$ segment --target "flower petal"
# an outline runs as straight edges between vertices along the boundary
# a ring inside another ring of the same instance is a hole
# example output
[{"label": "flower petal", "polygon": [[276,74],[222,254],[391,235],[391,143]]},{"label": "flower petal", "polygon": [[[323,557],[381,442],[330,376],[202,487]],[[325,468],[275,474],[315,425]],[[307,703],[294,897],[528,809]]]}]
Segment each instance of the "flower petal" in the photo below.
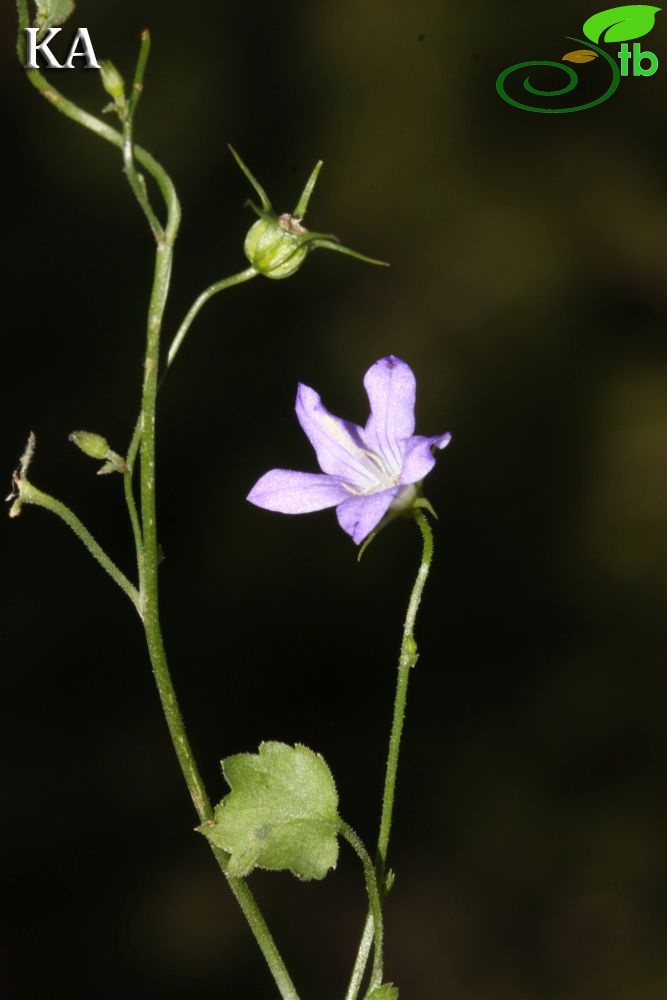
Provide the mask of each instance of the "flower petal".
[{"label": "flower petal", "polygon": [[367,372],[364,378],[364,385],[370,402],[371,412],[364,430],[364,438],[369,448],[382,456],[390,470],[396,474],[400,472],[404,451],[404,441],[413,434],[415,422],[414,414],[416,393],[416,381],[413,372],[405,362],[394,356],[388,356],[376,362]]},{"label": "flower petal", "polygon": [[351,495],[330,476],[291,470],[273,469],[261,477],[246,497],[250,502],[265,509],[290,514],[306,513],[336,506]]},{"label": "flower petal", "polygon": [[431,470],[435,463],[435,457],[432,448],[444,449],[449,443],[451,439],[451,434],[446,433],[442,435],[427,437],[419,435],[412,436],[408,441],[404,458],[400,481],[403,485],[420,482]]},{"label": "flower petal", "polygon": [[318,393],[308,386],[300,384],[297,391],[296,412],[299,422],[315,451],[322,471],[352,484],[359,490],[371,489],[376,480],[367,462],[361,435],[361,428],[354,424],[332,415],[324,406]]},{"label": "flower petal", "polygon": [[352,497],[347,499],[337,507],[336,513],[340,525],[353,539],[357,544],[361,543],[364,539],[380,522],[401,487],[396,487],[389,490],[364,496]]}]

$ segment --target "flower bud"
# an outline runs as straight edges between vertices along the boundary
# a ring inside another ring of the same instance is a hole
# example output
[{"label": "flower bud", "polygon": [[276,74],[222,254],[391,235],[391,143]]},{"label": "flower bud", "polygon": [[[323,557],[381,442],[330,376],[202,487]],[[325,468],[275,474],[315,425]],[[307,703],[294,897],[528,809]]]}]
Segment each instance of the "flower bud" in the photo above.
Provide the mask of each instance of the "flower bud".
[{"label": "flower bud", "polygon": [[86,455],[94,459],[106,459],[109,449],[108,441],[100,435],[95,433],[83,431],[75,431],[70,434],[69,439]]},{"label": "flower bud", "polygon": [[100,74],[103,87],[106,92],[113,100],[117,106],[124,106],[126,101],[125,90],[125,84],[121,75],[112,62],[108,60],[100,60]]},{"label": "flower bud", "polygon": [[106,439],[98,434],[85,431],[75,431],[70,434],[69,438],[86,456],[99,460],[104,460],[104,464],[98,471],[98,475],[104,475],[111,472],[128,473],[128,468],[124,459],[119,455],[111,450]]},{"label": "flower bud", "polygon": [[274,279],[286,278],[298,270],[310,250],[320,247],[348,255],[369,263],[387,266],[385,262],[370,258],[341,245],[337,237],[332,234],[310,231],[301,225],[323,161],[318,161],[304,187],[293,214],[287,213],[276,215],[265,191],[243,162],[231,145],[230,150],[242,171],[259,197],[262,207],[247,202],[259,217],[247,233],[244,245],[244,251],[252,267],[259,273]]}]

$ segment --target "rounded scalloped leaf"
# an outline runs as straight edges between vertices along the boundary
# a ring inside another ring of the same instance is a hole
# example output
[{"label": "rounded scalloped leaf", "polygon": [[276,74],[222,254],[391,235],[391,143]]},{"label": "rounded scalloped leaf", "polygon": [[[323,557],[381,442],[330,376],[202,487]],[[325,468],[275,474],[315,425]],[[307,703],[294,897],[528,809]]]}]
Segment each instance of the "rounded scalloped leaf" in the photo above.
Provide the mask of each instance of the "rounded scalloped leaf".
[{"label": "rounded scalloped leaf", "polygon": [[642,37],[650,32],[654,26],[656,13],[662,8],[646,5],[626,5],[599,12],[588,19],[583,26],[583,32],[592,42],[597,43],[601,40],[611,43],[633,40]]},{"label": "rounded scalloped leaf", "polygon": [[386,984],[374,989],[366,995],[365,1000],[398,1000],[399,992],[397,988],[391,984]]},{"label": "rounded scalloped leaf", "polygon": [[598,54],[592,50],[588,49],[580,49],[569,52],[562,57],[562,60],[581,64],[593,61],[594,59],[598,58]]},{"label": "rounded scalloped leaf", "polygon": [[331,772],[321,756],[298,743],[294,747],[278,742],[261,743],[257,754],[243,753],[226,758],[222,763],[223,773],[232,791],[216,807],[213,821],[202,824],[199,829],[213,845],[223,849],[230,855],[227,868],[228,875],[244,877],[257,867],[273,870],[289,870],[301,879],[321,879],[336,865],[338,854],[337,838],[340,822],[337,811],[338,797]]},{"label": "rounded scalloped leaf", "polygon": [[63,24],[70,16],[74,10],[75,5],[73,0],[36,0],[37,11],[35,19],[35,26],[42,28],[46,28]]}]

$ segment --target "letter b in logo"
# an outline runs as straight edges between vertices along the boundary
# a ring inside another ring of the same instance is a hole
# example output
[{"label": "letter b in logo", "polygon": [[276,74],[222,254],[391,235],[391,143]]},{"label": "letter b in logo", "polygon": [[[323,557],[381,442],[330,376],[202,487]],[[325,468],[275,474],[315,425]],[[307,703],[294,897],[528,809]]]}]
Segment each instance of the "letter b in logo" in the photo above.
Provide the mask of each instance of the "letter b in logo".
[{"label": "letter b in logo", "polygon": [[[642,51],[639,43],[634,41],[631,54],[628,44],[624,42],[618,54],[621,64],[621,76],[627,76],[629,72],[629,62],[632,61],[632,76],[652,76],[657,71],[658,65],[658,57],[652,52],[647,50]],[[648,66],[642,65],[646,59],[648,62]]]}]

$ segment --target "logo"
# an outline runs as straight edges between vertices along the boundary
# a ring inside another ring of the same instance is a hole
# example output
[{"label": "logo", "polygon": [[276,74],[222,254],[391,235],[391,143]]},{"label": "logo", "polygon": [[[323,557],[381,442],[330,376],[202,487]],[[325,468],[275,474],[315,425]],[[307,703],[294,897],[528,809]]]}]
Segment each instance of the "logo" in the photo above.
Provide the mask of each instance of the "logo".
[{"label": "logo", "polygon": [[[637,40],[651,31],[655,23],[655,16],[662,8],[646,5],[626,5],[605,10],[593,15],[584,23],[582,31],[588,41],[565,35],[568,40],[587,47],[574,49],[563,56],[561,62],[536,60],[518,63],[501,72],[496,81],[496,90],[504,101],[522,110],[541,113],[566,113],[588,109],[604,102],[615,93],[622,77],[632,76],[639,77],[653,76],[658,68],[658,57],[651,51],[643,50]],[[523,90],[538,99],[556,99],[572,92],[580,82],[577,73],[566,63],[587,64],[598,60],[611,75],[606,89],[601,96],[573,106],[534,106],[516,98],[521,95],[517,85],[513,89],[516,97],[507,92],[506,85],[511,74],[536,67],[552,67],[564,72],[568,78],[567,84],[559,89],[543,90],[531,84],[529,75],[523,79]],[[600,47],[599,43],[623,43],[616,53],[611,54]]]},{"label": "logo", "polygon": [[39,69],[38,55],[42,56],[44,60],[44,67],[51,69],[74,69],[74,59],[82,59],[86,69],[100,69],[93,47],[88,29],[82,27],[76,31],[68,52],[67,57],[63,63],[59,62],[49,47],[54,38],[63,30],[59,27],[49,27],[45,36],[38,43],[38,39],[42,34],[42,28],[26,28],[27,57],[25,65],[25,69]]}]

